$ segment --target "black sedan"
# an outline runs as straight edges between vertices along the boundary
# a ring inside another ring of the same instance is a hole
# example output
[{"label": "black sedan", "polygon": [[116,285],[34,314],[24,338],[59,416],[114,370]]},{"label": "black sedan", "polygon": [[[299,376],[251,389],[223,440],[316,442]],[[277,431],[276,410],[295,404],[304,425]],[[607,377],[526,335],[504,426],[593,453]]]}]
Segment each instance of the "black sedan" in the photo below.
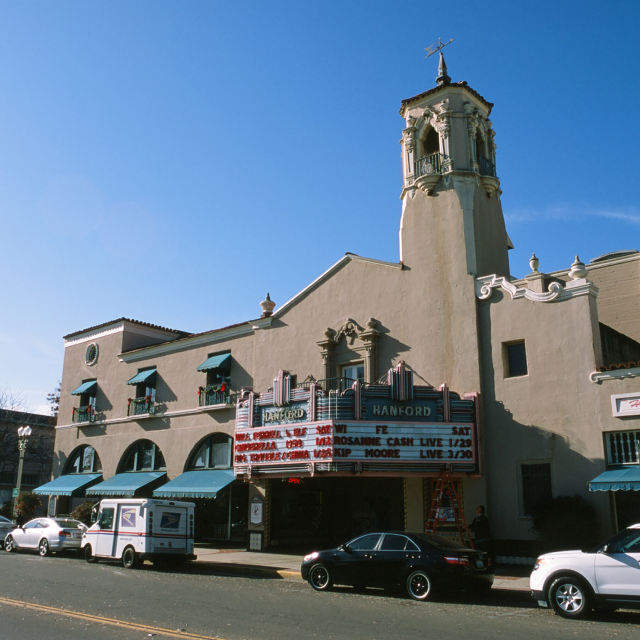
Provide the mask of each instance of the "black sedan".
[{"label": "black sedan", "polygon": [[454,590],[469,590],[481,593],[489,591],[493,583],[494,575],[491,560],[486,552],[475,551],[443,537],[426,533],[382,532],[365,534],[335,549],[311,553],[304,558],[301,569],[302,578],[318,591],[328,590],[335,584],[351,585],[357,588],[372,587],[404,587],[411,598],[422,601],[432,598],[434,594]]}]

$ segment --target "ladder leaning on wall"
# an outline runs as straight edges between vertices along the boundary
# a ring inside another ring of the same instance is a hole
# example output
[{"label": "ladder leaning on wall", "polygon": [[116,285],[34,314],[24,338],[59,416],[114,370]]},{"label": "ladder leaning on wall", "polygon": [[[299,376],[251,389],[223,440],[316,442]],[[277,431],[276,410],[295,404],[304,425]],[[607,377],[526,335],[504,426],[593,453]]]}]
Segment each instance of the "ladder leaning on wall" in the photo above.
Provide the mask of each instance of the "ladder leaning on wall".
[{"label": "ladder leaning on wall", "polygon": [[449,497],[454,513],[455,523],[457,527],[460,540],[463,545],[467,545],[474,549],[475,547],[463,513],[460,507],[456,490],[452,475],[449,467],[447,466],[440,472],[432,498],[430,509],[425,532],[435,534],[438,526],[438,519],[442,505],[442,500],[445,495]]}]

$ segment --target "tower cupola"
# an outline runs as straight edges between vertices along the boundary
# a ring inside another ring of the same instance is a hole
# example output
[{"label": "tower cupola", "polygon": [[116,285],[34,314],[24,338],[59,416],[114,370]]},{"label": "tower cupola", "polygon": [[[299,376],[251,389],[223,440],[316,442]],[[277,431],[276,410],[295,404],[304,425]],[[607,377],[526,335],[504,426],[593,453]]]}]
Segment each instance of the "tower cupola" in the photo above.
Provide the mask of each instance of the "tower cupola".
[{"label": "tower cupola", "polygon": [[499,187],[496,171],[495,155],[496,149],[493,126],[489,118],[493,104],[487,101],[464,81],[451,83],[443,55],[441,51],[436,87],[416,96],[402,101],[400,113],[405,118],[406,126],[403,132],[403,161],[404,189],[420,188],[429,195],[442,176],[453,171],[472,172],[480,177],[488,197],[492,197]]},{"label": "tower cupola", "polygon": [[[506,233],[500,201],[500,183],[497,176],[495,133],[490,117],[493,105],[464,81],[451,82],[443,54],[440,50],[436,86],[418,95],[402,101],[400,112],[405,121],[402,137],[403,186],[401,196],[403,203],[403,219],[401,231],[401,259],[407,265],[413,251],[420,252],[417,228],[408,233],[408,225],[430,225],[433,233],[433,223],[454,225],[453,211],[458,208],[465,250],[467,273],[477,275],[492,273],[509,274],[507,249],[512,247]],[[410,216],[418,216],[417,210],[423,211],[419,218],[408,221],[408,207],[417,211]],[[448,250],[452,251],[453,247],[449,241]],[[444,212],[445,200],[449,209]],[[452,198],[457,199],[457,204],[453,204]]]}]

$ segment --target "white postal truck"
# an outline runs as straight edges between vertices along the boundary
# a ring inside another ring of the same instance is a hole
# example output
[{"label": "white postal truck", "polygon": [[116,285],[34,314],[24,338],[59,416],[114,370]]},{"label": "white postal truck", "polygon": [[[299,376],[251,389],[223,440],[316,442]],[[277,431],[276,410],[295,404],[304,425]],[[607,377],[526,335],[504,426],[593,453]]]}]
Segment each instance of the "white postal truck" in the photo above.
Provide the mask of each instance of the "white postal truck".
[{"label": "white postal truck", "polygon": [[94,523],[83,535],[81,544],[86,562],[96,562],[99,558],[121,560],[124,568],[136,568],[145,558],[155,562],[162,561],[177,563],[196,559],[194,552],[194,503],[147,499],[105,499],[95,506],[92,516]]}]

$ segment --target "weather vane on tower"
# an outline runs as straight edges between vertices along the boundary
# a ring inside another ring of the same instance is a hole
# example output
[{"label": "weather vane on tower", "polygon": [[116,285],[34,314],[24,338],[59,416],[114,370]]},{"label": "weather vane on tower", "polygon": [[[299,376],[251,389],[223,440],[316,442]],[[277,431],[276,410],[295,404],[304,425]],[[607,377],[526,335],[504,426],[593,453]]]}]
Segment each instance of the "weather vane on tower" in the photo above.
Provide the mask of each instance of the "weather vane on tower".
[{"label": "weather vane on tower", "polygon": [[439,39],[431,46],[425,49],[427,53],[426,58],[427,58],[439,51],[446,46],[455,40],[455,38],[451,38],[448,42],[442,44],[441,38],[437,38]]},{"label": "weather vane on tower", "polygon": [[438,76],[436,79],[438,85],[450,84],[451,79],[447,74],[447,70],[443,55],[441,51],[443,48],[455,40],[455,38],[451,38],[448,42],[442,43],[440,36],[437,41],[431,46],[424,50],[427,52],[426,59],[437,52],[440,52],[440,56],[438,72]]}]

